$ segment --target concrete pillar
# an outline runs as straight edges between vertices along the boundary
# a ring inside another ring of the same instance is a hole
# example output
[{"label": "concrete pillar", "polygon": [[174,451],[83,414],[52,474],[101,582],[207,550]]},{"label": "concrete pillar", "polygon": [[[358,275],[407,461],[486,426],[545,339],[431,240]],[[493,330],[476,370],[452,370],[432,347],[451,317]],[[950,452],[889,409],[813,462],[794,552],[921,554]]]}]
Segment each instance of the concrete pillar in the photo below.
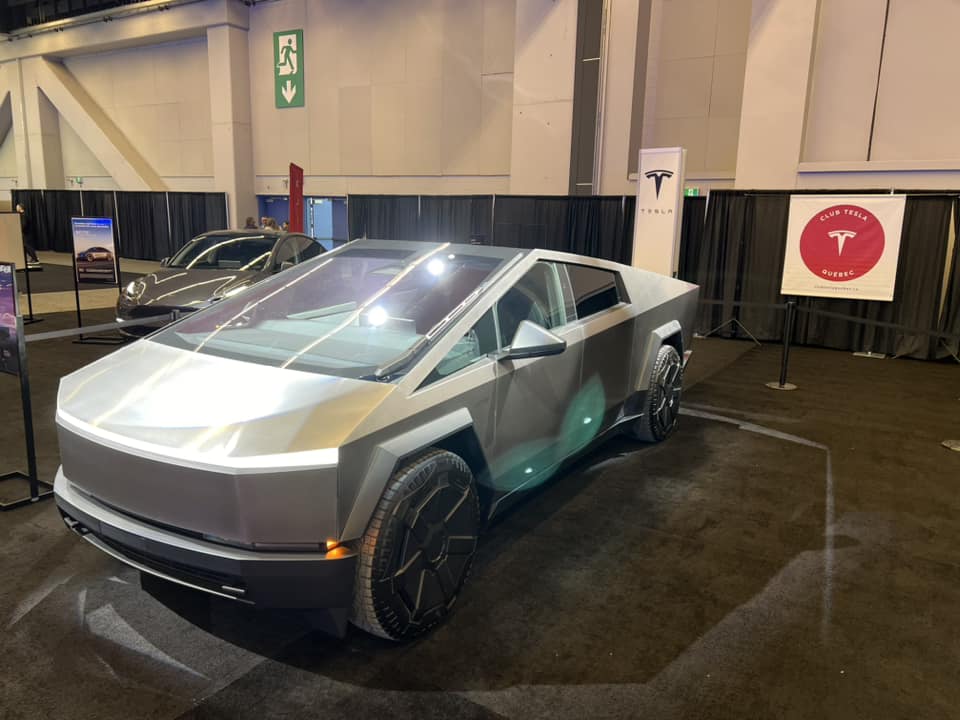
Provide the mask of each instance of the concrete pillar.
[{"label": "concrete pillar", "polygon": [[736,188],[792,188],[796,186],[798,165],[801,159],[808,92],[817,23],[818,0],[753,0],[750,35],[747,53],[739,136],[736,176]]},{"label": "concrete pillar", "polygon": [[24,100],[21,66],[21,60],[13,60],[3,64],[0,68],[0,77],[4,77],[5,85],[9,92],[11,115],[11,121],[17,170],[17,188],[29,188],[33,187],[27,140]]},{"label": "concrete pillar", "polygon": [[23,109],[26,131],[26,148],[28,157],[30,181],[33,187],[48,189],[62,189],[65,185],[65,181],[60,142],[59,113],[40,88],[37,78],[45,59],[37,57],[20,60],[21,66]]},{"label": "concrete pillar", "polygon": [[215,189],[227,192],[229,205],[229,220],[234,227],[242,227],[244,218],[258,215],[254,186],[253,155],[252,144],[248,31],[231,25],[221,25],[207,29],[212,146],[213,152]]},{"label": "concrete pillar", "polygon": [[567,194],[569,189],[574,81],[576,56],[577,0],[517,0],[514,54],[514,76],[510,192],[517,194]]},{"label": "concrete pillar", "polygon": [[[645,82],[650,14],[650,0],[608,0],[605,26],[606,38],[603,61],[604,72],[600,143],[598,150],[599,180],[598,195],[633,195],[636,191],[636,183],[628,178],[632,167],[636,165],[635,151],[643,121]],[[637,142],[630,141],[635,134]]]}]

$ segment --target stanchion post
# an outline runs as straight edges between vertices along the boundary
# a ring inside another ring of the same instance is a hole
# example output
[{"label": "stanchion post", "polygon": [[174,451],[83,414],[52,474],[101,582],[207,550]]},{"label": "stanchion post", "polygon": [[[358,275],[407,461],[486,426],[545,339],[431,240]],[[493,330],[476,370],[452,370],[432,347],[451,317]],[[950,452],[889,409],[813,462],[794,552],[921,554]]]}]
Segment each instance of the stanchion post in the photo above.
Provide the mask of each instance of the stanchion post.
[{"label": "stanchion post", "polygon": [[[21,397],[28,471],[26,476],[18,472],[8,473],[0,477],[0,480],[17,478],[27,480],[29,485],[29,496],[9,502],[0,503],[0,510],[8,510],[34,503],[42,499],[53,497],[53,488],[49,483],[39,480],[38,473],[30,391],[27,363],[26,342],[23,330],[24,325],[22,316],[18,312],[16,324],[18,347],[19,376],[21,388]],[[41,491],[40,485],[50,489]]]},{"label": "stanchion post", "polygon": [[32,405],[26,357],[22,318],[18,318],[18,339],[19,349],[21,397],[23,417],[30,492],[30,499],[34,501],[40,498],[38,479],[38,474],[32,412]]},{"label": "stanchion post", "polygon": [[797,386],[787,382],[789,355],[793,336],[797,305],[795,299],[789,299],[786,304],[784,324],[783,346],[779,381],[765,383],[768,388],[779,390],[795,390]]}]

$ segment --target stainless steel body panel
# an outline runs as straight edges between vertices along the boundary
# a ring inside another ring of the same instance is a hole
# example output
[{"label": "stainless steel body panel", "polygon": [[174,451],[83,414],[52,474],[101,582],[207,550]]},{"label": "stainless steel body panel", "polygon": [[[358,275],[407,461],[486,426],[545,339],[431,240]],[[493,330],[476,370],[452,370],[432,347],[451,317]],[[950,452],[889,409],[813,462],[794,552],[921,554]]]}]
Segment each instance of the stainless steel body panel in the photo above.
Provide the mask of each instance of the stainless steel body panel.
[{"label": "stainless steel body panel", "polygon": [[[504,269],[393,382],[358,380],[267,366],[175,348],[148,340],[131,345],[69,376],[61,382],[58,411],[65,477],[96,500],[129,515],[177,531],[210,535],[238,545],[317,545],[331,538],[350,543],[361,536],[394,470],[410,455],[467,432],[481,455],[475,479],[491,494],[487,512],[494,512],[502,498],[545,481],[561,463],[631,416],[648,385],[653,358],[664,341],[689,349],[697,295],[697,286],[610,262],[562,253],[401,242],[359,241],[343,247],[411,249],[415,252],[472,253],[504,258]],[[592,266],[618,272],[625,295],[618,305],[550,330],[567,343],[562,354],[508,361],[493,353],[442,379],[428,381],[431,371],[498,300],[540,260]],[[340,251],[324,254],[325,263]]]}]

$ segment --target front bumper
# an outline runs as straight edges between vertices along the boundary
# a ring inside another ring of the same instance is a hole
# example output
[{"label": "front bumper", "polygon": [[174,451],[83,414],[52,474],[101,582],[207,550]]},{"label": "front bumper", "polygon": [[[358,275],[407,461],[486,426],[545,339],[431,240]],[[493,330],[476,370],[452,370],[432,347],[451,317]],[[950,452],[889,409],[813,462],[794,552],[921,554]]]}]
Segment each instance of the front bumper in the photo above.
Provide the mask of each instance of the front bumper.
[{"label": "front bumper", "polygon": [[141,571],[193,589],[265,608],[295,608],[300,609],[349,608],[352,600],[357,555],[342,546],[326,553],[261,552],[217,544],[144,522],[106,506],[72,485],[60,469],[57,474],[54,487],[56,502],[67,526],[99,549]]},{"label": "front bumper", "polygon": [[[116,304],[116,317],[117,321],[141,320],[155,320],[160,317],[172,318],[174,312],[184,315],[194,312],[197,308],[153,305],[140,305],[122,295]],[[123,334],[135,338],[143,337],[159,330],[164,325],[157,323],[142,326],[136,325],[123,327],[118,330]]]}]

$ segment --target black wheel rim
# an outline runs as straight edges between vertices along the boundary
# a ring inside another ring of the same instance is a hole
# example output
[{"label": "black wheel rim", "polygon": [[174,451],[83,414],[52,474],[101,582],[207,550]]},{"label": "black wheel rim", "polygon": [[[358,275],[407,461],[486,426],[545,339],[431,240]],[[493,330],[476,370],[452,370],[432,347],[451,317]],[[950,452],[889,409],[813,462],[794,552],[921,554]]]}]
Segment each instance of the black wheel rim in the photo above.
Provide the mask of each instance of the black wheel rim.
[{"label": "black wheel rim", "polygon": [[413,495],[400,515],[397,549],[389,579],[394,595],[402,605],[402,611],[413,625],[428,626],[439,620],[450,610],[465,579],[477,542],[478,526],[475,497],[469,482],[461,482],[455,473],[441,471],[433,482]]},{"label": "black wheel rim", "polygon": [[658,381],[658,404],[654,411],[654,415],[661,428],[668,431],[677,423],[680,404],[680,398],[682,387],[682,368],[678,361],[674,361],[664,368]]}]

